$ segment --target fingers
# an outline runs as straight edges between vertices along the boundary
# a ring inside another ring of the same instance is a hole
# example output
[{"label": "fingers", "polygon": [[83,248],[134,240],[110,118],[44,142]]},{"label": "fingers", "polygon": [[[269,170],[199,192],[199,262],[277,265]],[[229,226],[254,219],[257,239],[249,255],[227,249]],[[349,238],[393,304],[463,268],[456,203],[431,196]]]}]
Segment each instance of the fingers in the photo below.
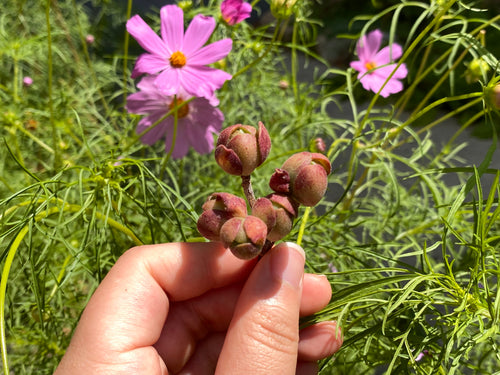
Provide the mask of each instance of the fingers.
[{"label": "fingers", "polygon": [[325,321],[302,329],[299,334],[300,338],[298,349],[298,355],[301,361],[316,361],[320,359],[325,358],[335,353],[341,346],[343,342],[342,332],[335,321]]},{"label": "fingers", "polygon": [[[239,283],[210,291],[196,298],[177,303],[169,309],[169,314],[161,335],[155,346],[170,370],[175,373],[181,369],[192,355],[199,350],[197,342],[201,340],[211,332],[226,331],[233,316],[236,304],[240,295],[243,284]],[[305,316],[316,312],[325,307],[331,297],[331,287],[326,277],[320,275],[304,274],[303,288],[300,305],[300,315]]]},{"label": "fingers", "polygon": [[[61,363],[61,368],[87,362],[92,363],[106,362],[124,352],[133,351],[140,361],[140,354],[134,349],[150,347],[158,340],[167,316],[169,307],[169,299],[182,300],[198,296],[213,288],[218,288],[245,279],[253,266],[254,262],[238,260],[218,243],[174,243],[167,244],[137,247],[126,252],[112,268],[92,297],[83,313],[68,350]],[[66,373],[79,373],[75,370]],[[72,360],[79,357],[78,362]]]},{"label": "fingers", "polygon": [[235,374],[295,374],[297,358],[299,334],[298,329],[299,309],[302,292],[302,285],[305,257],[302,249],[296,245],[292,244],[282,243],[271,249],[257,264],[246,283],[236,306],[233,319],[229,327],[217,367],[216,373],[224,374],[228,373]]},{"label": "fingers", "polygon": [[300,307],[300,316],[307,316],[315,313],[327,306],[330,300],[332,292],[330,284],[325,275],[307,274],[307,272],[304,276],[303,288]]}]

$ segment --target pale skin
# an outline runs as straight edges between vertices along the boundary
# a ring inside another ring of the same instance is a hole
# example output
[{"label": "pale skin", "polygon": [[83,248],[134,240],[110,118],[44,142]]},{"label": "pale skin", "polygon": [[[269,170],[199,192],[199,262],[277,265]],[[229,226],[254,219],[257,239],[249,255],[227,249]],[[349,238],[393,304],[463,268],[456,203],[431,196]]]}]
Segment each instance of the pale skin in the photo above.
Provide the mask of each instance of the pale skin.
[{"label": "pale skin", "polygon": [[126,252],[115,264],[92,296],[82,315],[67,351],[54,375],[105,374],[146,374],[150,375],[183,374],[260,374],[305,375],[318,373],[316,361],[337,352],[343,342],[340,330],[334,321],[325,321],[299,330],[299,317],[310,315],[326,306],[331,296],[331,287],[325,276],[304,273],[304,257],[302,249],[295,244],[283,243],[273,248],[259,260],[239,260],[220,244],[213,243],[174,243],[136,247]]}]

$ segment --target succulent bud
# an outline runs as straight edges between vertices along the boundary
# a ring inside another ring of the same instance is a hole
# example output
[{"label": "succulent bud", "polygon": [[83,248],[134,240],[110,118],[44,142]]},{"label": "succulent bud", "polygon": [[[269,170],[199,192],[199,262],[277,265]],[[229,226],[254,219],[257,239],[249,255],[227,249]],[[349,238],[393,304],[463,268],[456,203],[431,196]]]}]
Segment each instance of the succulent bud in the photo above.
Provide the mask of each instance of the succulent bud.
[{"label": "succulent bud", "polygon": [[230,126],[220,133],[215,151],[215,158],[220,167],[229,174],[243,176],[249,176],[253,170],[262,164],[268,156],[271,146],[271,141],[267,130],[261,121],[258,129],[252,126],[239,124]]},{"label": "succulent bud", "polygon": [[259,255],[266,241],[267,227],[265,223],[260,219],[250,215],[245,217],[235,217],[225,222],[222,226],[220,232],[220,239],[225,246],[228,247],[235,256],[241,259],[251,259]]},{"label": "succulent bud", "polygon": [[278,193],[288,193],[289,189],[290,177],[287,171],[277,168],[270,179],[269,185],[272,190]]},{"label": "succulent bud", "polygon": [[267,239],[272,242],[276,242],[286,236],[290,231],[293,225],[293,220],[297,217],[299,204],[290,196],[282,194],[271,194],[264,198],[260,198],[257,200],[252,208],[252,214],[265,222],[267,226]]},{"label": "succulent bud", "polygon": [[281,169],[287,171],[290,177],[290,183],[289,187],[290,193],[299,203],[308,206],[314,206],[319,202],[325,193],[328,183],[327,177],[331,170],[331,165],[327,157],[318,153],[302,152],[293,155],[285,161]]},{"label": "succulent bud", "polygon": [[210,240],[217,241],[220,239],[220,231],[223,224],[232,218],[237,217],[245,217],[247,214],[247,209],[245,200],[232,194],[226,193],[213,193],[202,206],[203,212],[200,216],[197,223],[197,228],[201,235]]},{"label": "succulent bud", "polygon": [[490,69],[488,63],[481,58],[475,58],[467,65],[467,69],[465,73],[465,78],[467,83],[470,84],[479,81]]}]

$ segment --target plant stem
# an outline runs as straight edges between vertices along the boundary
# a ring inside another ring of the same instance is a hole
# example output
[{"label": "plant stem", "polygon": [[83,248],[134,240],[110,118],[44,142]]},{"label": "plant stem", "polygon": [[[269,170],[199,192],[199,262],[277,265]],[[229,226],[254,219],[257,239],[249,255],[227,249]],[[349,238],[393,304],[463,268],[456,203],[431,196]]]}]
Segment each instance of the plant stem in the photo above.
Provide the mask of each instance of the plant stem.
[{"label": "plant stem", "polygon": [[242,183],[242,187],[244,191],[245,196],[251,208],[255,203],[256,199],[253,190],[251,182],[251,177],[249,176],[241,176]]},{"label": "plant stem", "polygon": [[52,47],[51,31],[50,14],[50,8],[51,0],[47,0],[45,10],[47,33],[48,65],[48,84],[47,88],[48,92],[48,102],[50,117],[50,122],[52,130],[52,139],[54,154],[54,170],[57,170],[60,164],[60,149],[58,139],[58,135],[57,128],[55,123],[54,114],[53,101],[52,96],[53,74]]}]

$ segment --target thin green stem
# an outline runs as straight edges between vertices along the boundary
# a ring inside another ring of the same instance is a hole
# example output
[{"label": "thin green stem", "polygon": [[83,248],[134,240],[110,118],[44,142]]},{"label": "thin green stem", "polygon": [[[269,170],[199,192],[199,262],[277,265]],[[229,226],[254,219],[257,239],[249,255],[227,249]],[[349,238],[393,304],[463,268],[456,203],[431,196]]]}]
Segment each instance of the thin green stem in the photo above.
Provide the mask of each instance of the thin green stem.
[{"label": "thin green stem", "polygon": [[173,101],[174,109],[173,107],[174,115],[174,123],[171,146],[169,150],[162,162],[160,173],[160,180],[162,180],[166,167],[167,163],[169,160],[174,150],[177,138],[178,124],[178,110],[180,106],[178,106],[178,104],[177,95],[174,95]]},{"label": "thin green stem", "polygon": [[14,102],[18,102],[19,100],[18,92],[19,80],[19,63],[17,57],[14,57],[13,66],[13,86],[12,90],[13,94],[13,98]]},{"label": "thin green stem", "polygon": [[[125,30],[124,39],[124,43],[123,72],[123,88],[122,86],[124,103],[123,107],[125,111],[126,105],[127,91],[128,74],[127,76],[128,68],[128,60],[129,38],[130,40],[129,34],[127,30]],[[132,7],[133,0],[128,0],[127,4],[127,8],[126,19],[130,19],[131,15]]]},{"label": "thin green stem", "polygon": [[296,243],[300,246],[301,246],[302,241],[305,230],[308,220],[312,207],[306,207],[304,213],[302,217],[301,225],[300,225]]},{"label": "thin green stem", "polygon": [[48,73],[48,84],[47,88],[48,94],[48,102],[50,118],[50,122],[52,131],[52,139],[54,154],[54,169],[57,170],[60,164],[60,157],[58,135],[57,129],[54,117],[53,98],[52,99],[53,89],[53,71],[52,48],[51,26],[50,17],[50,7],[51,1],[47,0],[45,10],[47,33],[47,37],[48,61],[47,65]]}]

